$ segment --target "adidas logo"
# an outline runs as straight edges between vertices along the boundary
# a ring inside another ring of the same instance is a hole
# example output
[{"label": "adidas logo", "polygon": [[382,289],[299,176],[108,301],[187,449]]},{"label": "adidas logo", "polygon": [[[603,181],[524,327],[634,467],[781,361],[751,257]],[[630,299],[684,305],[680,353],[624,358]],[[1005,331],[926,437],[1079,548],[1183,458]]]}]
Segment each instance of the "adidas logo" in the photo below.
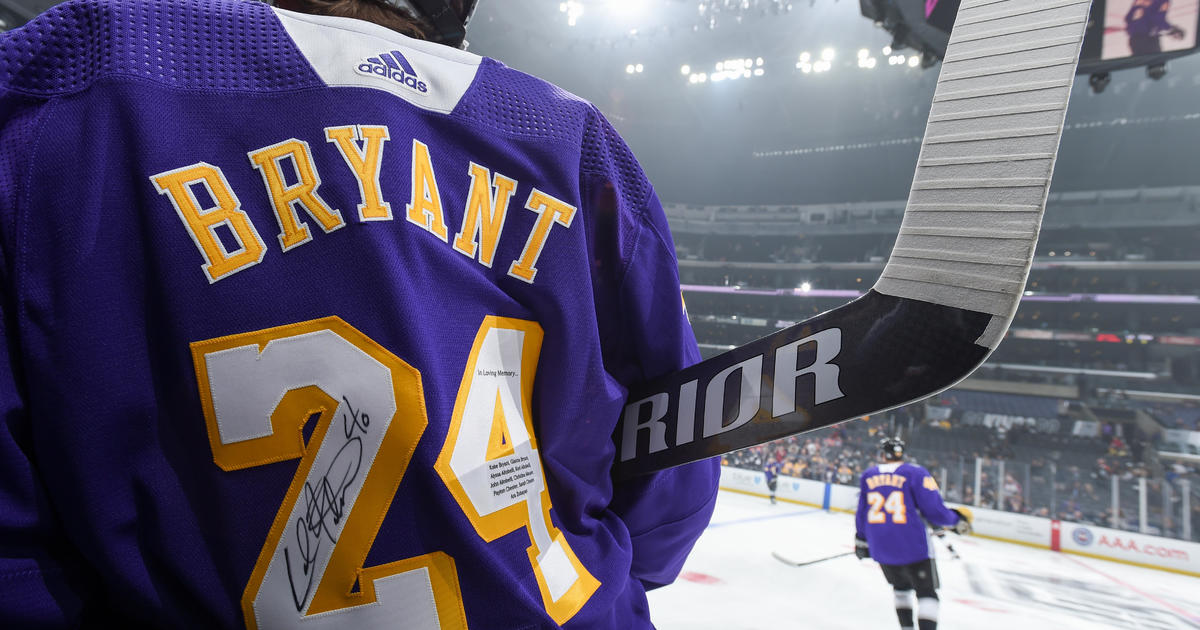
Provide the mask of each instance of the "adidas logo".
[{"label": "adidas logo", "polygon": [[356,72],[360,74],[378,76],[388,79],[421,93],[428,93],[428,86],[419,77],[407,59],[399,51],[393,50],[366,59],[356,67]]}]

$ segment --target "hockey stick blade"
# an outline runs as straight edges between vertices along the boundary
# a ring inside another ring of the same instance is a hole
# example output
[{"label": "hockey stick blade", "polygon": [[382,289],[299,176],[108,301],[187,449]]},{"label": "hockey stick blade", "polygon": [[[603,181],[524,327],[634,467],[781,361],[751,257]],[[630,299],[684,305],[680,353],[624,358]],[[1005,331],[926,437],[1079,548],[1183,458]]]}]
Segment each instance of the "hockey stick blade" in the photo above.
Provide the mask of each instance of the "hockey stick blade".
[{"label": "hockey stick blade", "polygon": [[772,556],[783,563],[793,567],[801,567],[819,563],[838,558],[855,555],[854,551],[841,553],[808,561],[800,562],[791,560],[783,556],[776,552],[772,552]]},{"label": "hockey stick blade", "polygon": [[625,479],[894,408],[941,392],[967,377],[986,359],[1004,336],[1019,303],[1032,261],[1092,0],[963,0],[943,63],[899,237],[878,282],[866,295],[848,304],[632,390],[614,437],[618,449],[613,478]]}]

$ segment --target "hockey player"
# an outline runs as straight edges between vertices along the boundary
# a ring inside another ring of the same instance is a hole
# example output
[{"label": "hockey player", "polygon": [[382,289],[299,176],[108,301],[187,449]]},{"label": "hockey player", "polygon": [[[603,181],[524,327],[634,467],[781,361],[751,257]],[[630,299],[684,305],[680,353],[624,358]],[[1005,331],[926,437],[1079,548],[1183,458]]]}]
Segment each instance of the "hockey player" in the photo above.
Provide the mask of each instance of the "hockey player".
[{"label": "hockey player", "polygon": [[886,438],[879,444],[884,463],[873,466],[862,474],[856,521],[855,551],[858,558],[873,558],[878,562],[887,581],[893,586],[897,615],[902,629],[914,629],[913,591],[918,598],[917,624],[920,630],[936,630],[939,602],[937,592],[938,578],[926,522],[935,527],[948,527],[959,534],[970,533],[970,513],[964,509],[949,509],[944,504],[935,481],[923,467],[904,461],[904,442],[898,438]]},{"label": "hockey player", "polygon": [[458,49],[473,2],[349,0],[282,0],[293,12],[245,0],[69,0],[0,40],[0,628],[650,628],[645,591],[671,582],[712,515],[719,467],[713,459],[614,484],[612,435],[631,384],[696,363],[700,354],[681,305],[674,246],[659,201],[626,145],[594,106],[543,81]]},{"label": "hockey player", "polygon": [[769,491],[769,497],[772,505],[776,504],[776,493],[778,481],[778,477],[781,469],[781,465],[779,460],[774,452],[768,452],[765,457],[763,469],[767,487]]}]

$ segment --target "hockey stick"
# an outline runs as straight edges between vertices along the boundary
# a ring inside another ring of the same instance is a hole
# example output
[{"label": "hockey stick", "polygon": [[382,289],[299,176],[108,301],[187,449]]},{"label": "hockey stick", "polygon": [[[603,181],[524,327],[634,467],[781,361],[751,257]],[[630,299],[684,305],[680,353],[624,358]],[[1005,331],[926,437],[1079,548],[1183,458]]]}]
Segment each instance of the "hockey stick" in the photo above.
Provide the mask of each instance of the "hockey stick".
[{"label": "hockey stick", "polygon": [[960,561],[961,557],[947,538],[945,529],[941,528],[935,528],[932,533],[942,544],[951,555],[952,558]]},{"label": "hockey stick", "polygon": [[841,553],[808,561],[798,562],[791,560],[783,556],[776,552],[772,552],[773,557],[787,565],[795,567],[802,567],[842,557],[855,555],[854,551]]},{"label": "hockey stick", "polygon": [[940,74],[910,195],[896,245],[878,282],[866,295],[848,304],[632,390],[614,438],[618,449],[613,478],[623,479],[728,452],[901,406],[947,389],[968,376],[994,350],[1006,332],[1023,293],[1041,223],[1091,0],[963,0]]}]

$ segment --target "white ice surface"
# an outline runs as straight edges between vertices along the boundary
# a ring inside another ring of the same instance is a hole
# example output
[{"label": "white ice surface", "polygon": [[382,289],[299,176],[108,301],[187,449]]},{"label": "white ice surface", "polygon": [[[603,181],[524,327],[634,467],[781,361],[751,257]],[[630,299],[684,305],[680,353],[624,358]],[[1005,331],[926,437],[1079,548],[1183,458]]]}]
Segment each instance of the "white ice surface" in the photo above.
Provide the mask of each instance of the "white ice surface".
[{"label": "white ice surface", "polygon": [[[772,557],[772,551],[799,562],[852,551],[853,516],[782,502],[772,507],[767,499],[721,491],[711,525],[701,537],[676,583],[649,593],[652,620],[659,630],[898,629],[891,590],[874,562],[857,560],[853,555],[803,567],[790,567]],[[1200,628],[1200,579],[1187,576],[979,538],[946,536],[962,558],[956,560],[937,542],[941,606],[939,629],[1009,630],[1141,628],[1154,629]]]}]

